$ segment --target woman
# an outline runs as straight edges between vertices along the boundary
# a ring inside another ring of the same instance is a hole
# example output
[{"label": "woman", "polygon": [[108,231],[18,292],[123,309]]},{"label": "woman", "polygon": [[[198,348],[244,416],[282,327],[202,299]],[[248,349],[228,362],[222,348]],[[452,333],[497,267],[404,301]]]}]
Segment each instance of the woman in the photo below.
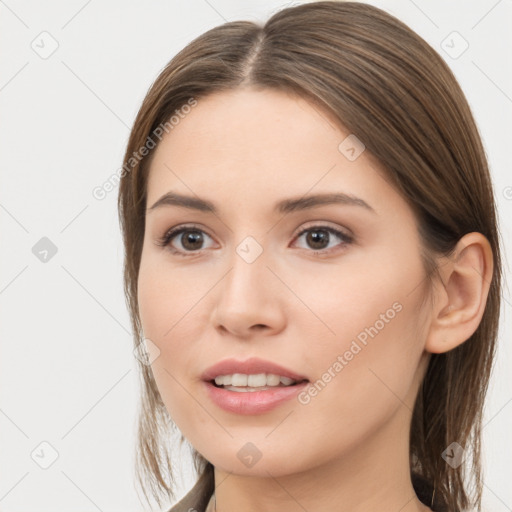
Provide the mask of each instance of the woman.
[{"label": "woman", "polygon": [[401,22],[378,8],[354,2],[314,2],[278,11],[262,26],[246,21],[226,23],[197,38],[172,59],[150,89],[137,116],[127,148],[120,187],[119,207],[125,247],[125,286],[137,347],[143,341],[149,357],[141,362],[142,396],[139,424],[138,468],[144,492],[157,499],[174,496],[169,439],[175,426],[192,447],[199,478],[193,489],[171,511],[270,511],[458,511],[481,506],[480,430],[482,410],[492,364],[499,321],[501,262],[493,193],[483,146],[466,100],[450,69],[430,46]]}]

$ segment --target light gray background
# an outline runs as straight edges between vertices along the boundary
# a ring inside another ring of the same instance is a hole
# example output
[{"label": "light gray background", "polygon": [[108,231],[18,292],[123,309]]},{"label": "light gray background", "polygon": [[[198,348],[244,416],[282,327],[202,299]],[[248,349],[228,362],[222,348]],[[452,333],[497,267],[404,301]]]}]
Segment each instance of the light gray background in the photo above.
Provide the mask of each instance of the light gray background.
[{"label": "light gray background", "polygon": [[[54,2],[1,0],[0,123],[1,186],[0,191],[1,254],[0,275],[0,458],[0,512],[101,511],[142,511],[133,484],[133,453],[138,382],[121,276],[123,252],[116,212],[117,188],[101,201],[92,196],[93,188],[103,183],[120,167],[129,129],[148,87],[171,57],[196,36],[225,21],[244,19],[263,21],[286,2],[217,0],[165,1],[78,0]],[[490,161],[506,252],[510,251],[512,207],[510,136],[512,132],[511,0],[454,1],[370,1],[400,18],[430,43],[451,66],[466,93],[479,126]],[[495,512],[512,511],[511,464],[512,399],[510,329],[511,298],[505,287],[499,350],[484,421],[485,509]],[[31,250],[45,236],[57,247],[57,253],[44,264]],[[456,59],[442,49],[443,40],[459,51],[464,41],[451,33],[456,30],[470,47]],[[191,471],[182,471],[178,480],[180,498],[194,482]],[[59,455],[49,469],[42,469],[34,460],[49,463],[52,451],[45,440]],[[183,466],[190,467],[187,452],[183,452]],[[48,57],[53,44],[59,47]]]}]

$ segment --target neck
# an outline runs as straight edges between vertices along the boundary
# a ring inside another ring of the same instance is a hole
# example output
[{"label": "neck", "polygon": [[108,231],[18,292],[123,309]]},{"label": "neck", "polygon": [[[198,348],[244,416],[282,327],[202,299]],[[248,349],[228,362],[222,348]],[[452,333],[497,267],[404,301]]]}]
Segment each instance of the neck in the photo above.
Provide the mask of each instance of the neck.
[{"label": "neck", "polygon": [[417,498],[411,481],[409,465],[409,431],[402,426],[410,424],[403,417],[408,413],[403,406],[379,432],[358,440],[358,444],[338,458],[329,460],[305,471],[283,474],[278,465],[259,467],[259,475],[242,475],[227,472],[214,467],[216,512],[233,512],[243,510],[247,512],[303,512],[307,510],[318,512],[375,512],[423,512],[431,510]]}]

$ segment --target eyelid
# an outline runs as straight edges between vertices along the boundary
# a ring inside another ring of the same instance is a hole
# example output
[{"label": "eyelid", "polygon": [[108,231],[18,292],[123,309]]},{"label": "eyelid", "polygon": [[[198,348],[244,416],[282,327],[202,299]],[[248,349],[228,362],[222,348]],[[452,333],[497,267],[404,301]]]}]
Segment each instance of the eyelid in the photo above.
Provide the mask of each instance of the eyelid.
[{"label": "eyelid", "polygon": [[338,224],[332,225],[328,221],[322,220],[315,221],[309,221],[301,225],[296,232],[294,236],[298,236],[307,230],[315,228],[319,229],[323,228],[335,231],[342,233],[345,237],[353,239],[354,235],[351,230]]}]

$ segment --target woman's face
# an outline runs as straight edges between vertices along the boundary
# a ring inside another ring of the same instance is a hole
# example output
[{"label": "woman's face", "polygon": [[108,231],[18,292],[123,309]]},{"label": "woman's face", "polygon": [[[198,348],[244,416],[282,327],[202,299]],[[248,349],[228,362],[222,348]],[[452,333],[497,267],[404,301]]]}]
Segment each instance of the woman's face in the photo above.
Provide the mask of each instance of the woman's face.
[{"label": "woman's face", "polygon": [[[275,91],[249,89],[218,93],[200,100],[165,136],[155,151],[148,178],[146,226],[138,286],[138,300],[144,334],[161,352],[151,365],[157,386],[170,415],[188,441],[217,468],[241,474],[278,476],[298,472],[346,457],[359,461],[378,456],[401,457],[407,465],[409,424],[417,390],[430,355],[423,350],[429,324],[423,303],[427,284],[420,258],[420,244],[413,211],[383,176],[377,163],[352,134],[339,128],[332,117],[301,98]],[[237,389],[219,389],[202,377],[229,374],[287,374],[286,370],[308,382],[276,389],[274,377],[252,377],[247,384],[268,387],[260,391],[242,391],[243,377],[230,381]],[[190,206],[178,205],[169,199],[151,208],[163,195],[171,193],[190,197]],[[167,246],[158,245],[172,227],[190,230],[171,237]],[[339,202],[322,202],[308,197],[339,193]],[[235,366],[207,372],[213,365],[232,359]],[[264,360],[263,366],[240,366],[252,357]],[[210,202],[215,211],[191,207],[201,201]],[[267,369],[266,362],[280,366]]]}]

